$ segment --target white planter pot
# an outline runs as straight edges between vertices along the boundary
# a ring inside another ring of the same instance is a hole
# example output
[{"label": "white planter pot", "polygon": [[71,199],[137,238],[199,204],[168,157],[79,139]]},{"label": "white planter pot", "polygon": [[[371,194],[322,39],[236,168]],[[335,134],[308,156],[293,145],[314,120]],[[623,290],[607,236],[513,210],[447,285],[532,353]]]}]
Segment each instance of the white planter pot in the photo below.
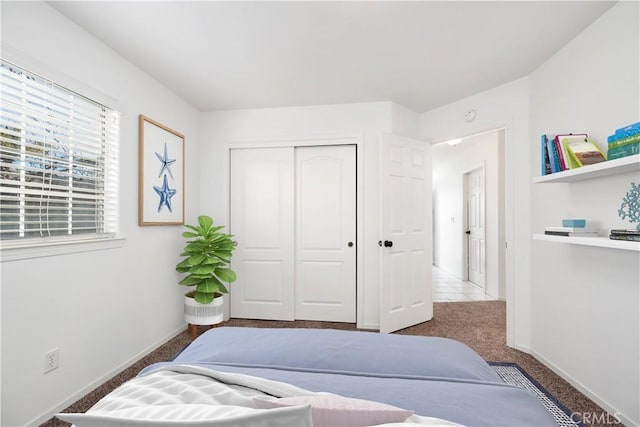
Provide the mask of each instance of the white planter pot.
[{"label": "white planter pot", "polygon": [[193,325],[214,325],[220,323],[224,320],[224,312],[223,308],[224,296],[216,297],[210,304],[203,304],[196,302],[193,298],[185,296],[184,309],[185,319],[188,324]]}]

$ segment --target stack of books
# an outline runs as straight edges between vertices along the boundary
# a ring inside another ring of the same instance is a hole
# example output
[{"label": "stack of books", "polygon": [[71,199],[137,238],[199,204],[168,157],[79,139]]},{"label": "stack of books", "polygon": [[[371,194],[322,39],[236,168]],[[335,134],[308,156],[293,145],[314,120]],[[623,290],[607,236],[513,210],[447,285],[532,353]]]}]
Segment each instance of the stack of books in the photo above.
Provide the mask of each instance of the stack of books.
[{"label": "stack of books", "polygon": [[640,122],[618,129],[613,135],[608,136],[608,147],[607,156],[609,160],[620,158],[640,153]]},{"label": "stack of books", "polygon": [[550,226],[545,228],[545,233],[546,235],[582,237],[598,237],[598,230],[593,228],[579,227],[568,227],[564,226],[560,227]]},{"label": "stack of books", "polygon": [[541,175],[546,175],[580,167],[591,164],[602,162],[607,160],[606,156],[599,147],[597,142],[585,133],[577,134],[570,133],[557,135],[543,134],[541,137]]},{"label": "stack of books", "polygon": [[611,229],[609,238],[613,240],[638,241],[640,241],[640,230],[634,229]]}]

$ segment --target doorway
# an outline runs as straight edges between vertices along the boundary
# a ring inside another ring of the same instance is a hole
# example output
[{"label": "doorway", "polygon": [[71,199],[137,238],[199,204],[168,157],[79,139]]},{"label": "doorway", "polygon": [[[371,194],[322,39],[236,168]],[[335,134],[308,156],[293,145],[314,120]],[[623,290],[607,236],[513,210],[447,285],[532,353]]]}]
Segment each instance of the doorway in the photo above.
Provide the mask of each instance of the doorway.
[{"label": "doorway", "polygon": [[[433,256],[434,272],[434,301],[451,301],[461,294],[462,289],[472,290],[481,289],[484,296],[480,297],[474,292],[464,292],[462,300],[506,299],[506,245],[504,163],[504,128],[465,137],[457,145],[439,144],[433,145],[433,183],[434,251]],[[484,231],[470,225],[484,221]],[[473,243],[470,237],[472,231],[480,237],[473,236]],[[484,287],[476,286],[472,281],[480,284]],[[485,176],[479,176],[482,169]],[[485,189],[482,196],[480,189]]]}]

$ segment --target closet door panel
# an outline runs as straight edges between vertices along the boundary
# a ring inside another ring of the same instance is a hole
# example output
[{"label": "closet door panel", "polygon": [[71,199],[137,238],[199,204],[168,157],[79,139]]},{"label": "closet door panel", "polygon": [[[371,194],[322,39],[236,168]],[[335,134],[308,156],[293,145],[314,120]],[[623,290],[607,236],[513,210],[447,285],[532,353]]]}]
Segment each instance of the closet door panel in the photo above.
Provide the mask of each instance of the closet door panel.
[{"label": "closet door panel", "polygon": [[325,146],[321,147],[296,147],[296,243],[295,274],[296,280],[295,319],[355,322],[356,312],[356,195],[355,146]]},{"label": "closet door panel", "polygon": [[287,148],[237,149],[231,150],[231,173],[230,230],[238,244],[232,258],[232,268],[237,274],[238,280],[230,286],[230,317],[278,320],[294,320],[294,168],[294,148]]}]

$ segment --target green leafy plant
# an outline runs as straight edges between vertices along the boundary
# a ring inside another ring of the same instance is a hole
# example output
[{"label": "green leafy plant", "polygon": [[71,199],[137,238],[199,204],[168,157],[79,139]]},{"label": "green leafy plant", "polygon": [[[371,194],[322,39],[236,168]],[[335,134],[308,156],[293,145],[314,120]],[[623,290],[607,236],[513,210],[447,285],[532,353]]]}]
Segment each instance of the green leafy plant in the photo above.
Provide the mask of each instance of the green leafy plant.
[{"label": "green leafy plant", "polygon": [[225,226],[214,226],[212,218],[206,215],[198,216],[198,225],[184,225],[191,230],[182,233],[183,237],[189,239],[180,255],[186,257],[176,265],[176,271],[188,274],[179,283],[185,286],[195,286],[193,294],[195,301],[204,304],[210,303],[218,294],[229,293],[223,282],[230,283],[236,281],[236,273],[227,267],[230,262],[235,243],[231,239],[232,235],[219,232]]}]

